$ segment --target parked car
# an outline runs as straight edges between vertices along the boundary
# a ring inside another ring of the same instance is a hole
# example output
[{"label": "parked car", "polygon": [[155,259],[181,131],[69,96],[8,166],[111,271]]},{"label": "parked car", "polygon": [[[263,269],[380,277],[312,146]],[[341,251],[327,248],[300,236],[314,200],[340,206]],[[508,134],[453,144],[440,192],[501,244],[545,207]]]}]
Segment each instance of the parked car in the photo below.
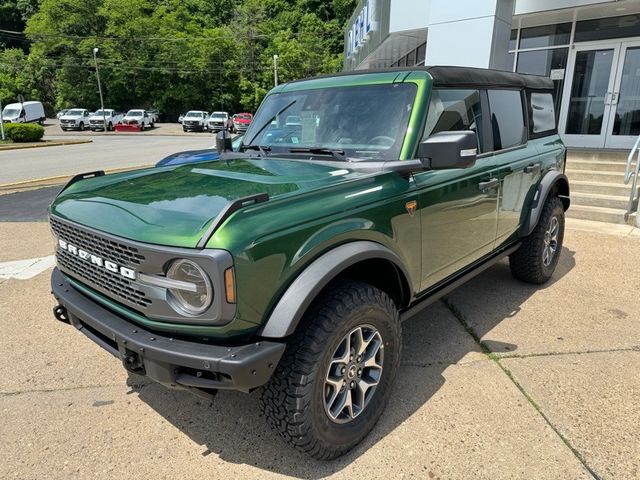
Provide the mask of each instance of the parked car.
[{"label": "parked car", "polygon": [[60,117],[60,126],[63,131],[71,130],[75,130],[84,131],[85,127],[89,127],[89,122],[90,112],[86,109],[78,108],[74,108],[68,110],[65,114]]},{"label": "parked car", "polygon": [[228,112],[215,111],[217,112],[212,112],[208,120],[208,130],[214,133],[225,129],[229,118]]},{"label": "parked car", "polygon": [[208,126],[207,122],[208,120],[208,113],[204,111],[191,110],[185,114],[182,123],[183,127],[183,131],[197,131],[201,132],[207,130]]},{"label": "parked car", "polygon": [[2,111],[2,118],[5,123],[14,123],[37,122],[41,124],[44,124],[46,118],[42,103],[38,101],[27,101],[22,103],[17,103],[7,104]]},{"label": "parked car", "polygon": [[152,117],[143,109],[130,109],[122,119],[121,123],[127,125],[139,125],[142,132],[145,128],[154,126],[154,122]]},{"label": "parked car", "polygon": [[241,133],[246,131],[251,123],[253,118],[252,114],[248,113],[238,113],[233,116],[232,121],[233,121],[232,128],[232,133]]},{"label": "parked car", "polygon": [[62,109],[56,113],[56,119],[60,119],[68,110],[69,109]]},{"label": "parked car", "polygon": [[[272,427],[291,446],[314,457],[327,460],[344,454],[364,439],[382,415],[392,394],[412,385],[392,388],[401,363],[402,323],[496,262],[508,258],[513,277],[532,284],[543,284],[551,278],[562,253],[565,212],[569,207],[569,183],[564,173],[566,149],[557,133],[553,104],[554,84],[550,78],[491,70],[456,67],[409,67],[296,81],[294,89],[281,84],[266,95],[237,152],[231,152],[231,137],[223,130],[215,136],[219,157],[187,168],[151,168],[104,177],[104,171],[76,176],[55,198],[49,210],[50,225],[58,243],[50,287],[57,301],[53,314],[114,355],[128,371],[170,386],[209,396],[219,390],[260,391],[262,412]],[[305,129],[289,134],[285,119],[298,116]]]},{"label": "parked car", "polygon": [[104,109],[104,116],[102,110],[97,110],[94,114],[89,117],[89,124],[92,131],[103,131],[105,123],[106,121],[107,129],[108,131],[112,131],[115,125],[121,122],[124,115],[123,114],[112,109]]}]

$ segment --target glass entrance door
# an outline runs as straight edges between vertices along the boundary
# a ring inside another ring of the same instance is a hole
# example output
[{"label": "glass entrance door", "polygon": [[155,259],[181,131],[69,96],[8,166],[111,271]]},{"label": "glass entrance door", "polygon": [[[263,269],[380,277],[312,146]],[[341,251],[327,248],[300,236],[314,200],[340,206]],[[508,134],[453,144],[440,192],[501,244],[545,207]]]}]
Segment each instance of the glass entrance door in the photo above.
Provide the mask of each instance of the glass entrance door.
[{"label": "glass entrance door", "polygon": [[610,115],[610,96],[614,83],[614,70],[619,52],[617,45],[599,47],[587,46],[576,47],[571,53],[569,61],[570,69],[568,77],[572,80],[565,90],[564,111],[559,124],[565,126],[563,138],[567,145],[577,147],[603,148],[605,144],[608,120]]},{"label": "glass entrance door", "polygon": [[570,54],[567,78],[572,81],[566,85],[563,100],[563,106],[559,123],[563,139],[568,146],[594,148],[631,148],[640,132],[640,41],[610,42],[576,46]]},{"label": "glass entrance door", "polygon": [[631,149],[640,132],[640,42],[623,42],[620,48],[620,56],[615,81],[610,100],[611,103],[608,134],[605,143],[605,147]]}]

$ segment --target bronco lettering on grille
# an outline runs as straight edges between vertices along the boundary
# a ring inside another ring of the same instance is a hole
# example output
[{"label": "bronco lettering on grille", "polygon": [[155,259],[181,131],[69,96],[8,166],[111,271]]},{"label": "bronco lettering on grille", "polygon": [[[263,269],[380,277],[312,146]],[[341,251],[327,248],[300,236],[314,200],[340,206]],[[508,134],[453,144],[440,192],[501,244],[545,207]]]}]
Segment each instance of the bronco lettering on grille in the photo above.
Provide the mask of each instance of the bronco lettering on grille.
[{"label": "bronco lettering on grille", "polygon": [[127,279],[134,280],[136,279],[136,274],[135,270],[124,267],[110,261],[104,259],[84,250],[59,238],[58,243],[61,249],[66,251],[69,253],[89,262],[94,265],[101,267],[111,272],[119,274]]}]

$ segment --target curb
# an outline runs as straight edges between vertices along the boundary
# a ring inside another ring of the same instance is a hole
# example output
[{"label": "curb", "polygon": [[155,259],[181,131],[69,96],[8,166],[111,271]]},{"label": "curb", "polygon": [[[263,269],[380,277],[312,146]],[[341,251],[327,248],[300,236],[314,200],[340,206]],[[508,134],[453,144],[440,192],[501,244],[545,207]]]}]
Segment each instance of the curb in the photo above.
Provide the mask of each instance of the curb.
[{"label": "curb", "polygon": [[94,141],[91,139],[84,139],[80,140],[60,141],[52,141],[47,143],[37,144],[34,143],[22,145],[18,144],[11,144],[3,146],[0,146],[0,151],[11,150],[16,150],[34,148],[39,148],[70,145],[91,143]]}]

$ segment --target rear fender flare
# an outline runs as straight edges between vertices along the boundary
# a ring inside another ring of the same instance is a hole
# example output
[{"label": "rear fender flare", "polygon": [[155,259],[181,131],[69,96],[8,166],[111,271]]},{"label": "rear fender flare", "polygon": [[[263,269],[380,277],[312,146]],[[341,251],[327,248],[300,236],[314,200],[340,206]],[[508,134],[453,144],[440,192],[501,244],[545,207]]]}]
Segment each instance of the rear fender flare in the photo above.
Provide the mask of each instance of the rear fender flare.
[{"label": "rear fender flare", "polygon": [[337,247],[323,254],[306,267],[291,284],[280,298],[259,334],[266,338],[283,338],[293,333],[311,303],[324,288],[343,271],[349,267],[361,261],[372,259],[382,259],[390,261],[406,279],[409,288],[409,292],[413,292],[410,277],[401,260],[395,253],[381,244],[370,241],[354,241]]},{"label": "rear fender flare", "polygon": [[545,174],[539,183],[531,205],[531,210],[526,221],[523,222],[520,234],[521,237],[526,237],[533,231],[537,224],[542,213],[546,200],[551,193],[559,197],[563,204],[564,210],[567,211],[570,205],[569,190],[569,183],[566,175],[558,171],[552,170]]}]

